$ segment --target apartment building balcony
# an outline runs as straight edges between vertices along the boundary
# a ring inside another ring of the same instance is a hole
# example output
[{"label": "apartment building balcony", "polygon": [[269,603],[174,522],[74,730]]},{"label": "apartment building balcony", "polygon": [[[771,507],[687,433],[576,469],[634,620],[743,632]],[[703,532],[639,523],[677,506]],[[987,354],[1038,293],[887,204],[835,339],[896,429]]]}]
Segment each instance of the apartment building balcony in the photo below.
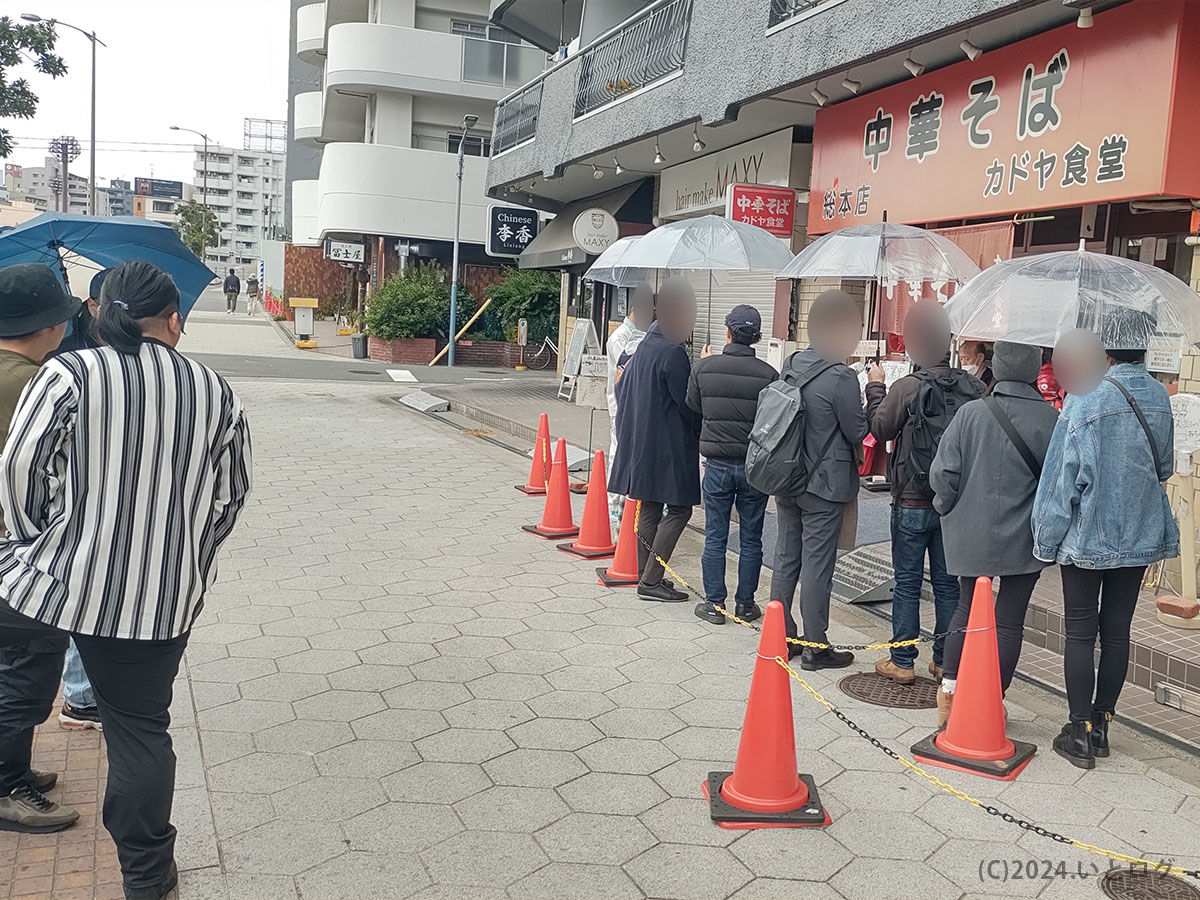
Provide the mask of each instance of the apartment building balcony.
[{"label": "apartment building balcony", "polygon": [[[334,234],[371,234],[435,240],[452,240],[454,231],[457,155],[445,152],[360,143],[334,143],[324,149],[316,194],[316,227],[308,236],[319,238]],[[487,201],[483,190],[487,158],[467,156],[464,160],[462,226],[461,240],[474,243],[484,242]],[[309,187],[297,181],[293,185],[293,239],[294,243],[306,218]]]},{"label": "apartment building balcony", "polygon": [[319,197],[319,181],[315,179],[294,181],[291,186],[292,198],[292,226],[291,243],[298,246],[319,246],[321,242],[317,224],[317,216]]},{"label": "apartment building balcony", "polygon": [[325,2],[319,2],[297,8],[296,14],[296,52],[300,59],[310,65],[320,67],[325,51],[326,7]]},{"label": "apartment building balcony", "polygon": [[310,91],[296,94],[294,98],[293,117],[293,139],[309,146],[317,146],[322,143],[323,107],[323,93],[319,91]]},{"label": "apartment building balcony", "polygon": [[203,172],[199,172],[194,176],[193,187],[196,192],[201,193],[206,190],[211,194],[211,192],[223,190],[227,191],[233,189],[233,184],[230,178],[222,178],[209,171],[206,179]]}]

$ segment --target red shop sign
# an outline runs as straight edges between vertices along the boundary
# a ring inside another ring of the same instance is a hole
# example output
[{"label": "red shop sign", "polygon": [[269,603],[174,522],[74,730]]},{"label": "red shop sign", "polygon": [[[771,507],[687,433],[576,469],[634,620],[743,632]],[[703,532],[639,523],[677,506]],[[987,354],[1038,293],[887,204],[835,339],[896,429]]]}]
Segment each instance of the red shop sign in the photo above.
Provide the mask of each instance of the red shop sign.
[{"label": "red shop sign", "polygon": [[1067,25],[947,67],[817,111],[808,231],[816,235],[849,226],[880,221],[885,210],[892,222],[923,223],[1156,196],[1200,197],[1200,167],[1195,164],[1200,128],[1200,3],[1177,0],[1137,0],[1096,15],[1091,30]]},{"label": "red shop sign", "polygon": [[735,183],[726,188],[726,218],[758,226],[778,237],[791,239],[794,232],[796,197],[795,191],[789,188],[780,188],[755,184]]}]

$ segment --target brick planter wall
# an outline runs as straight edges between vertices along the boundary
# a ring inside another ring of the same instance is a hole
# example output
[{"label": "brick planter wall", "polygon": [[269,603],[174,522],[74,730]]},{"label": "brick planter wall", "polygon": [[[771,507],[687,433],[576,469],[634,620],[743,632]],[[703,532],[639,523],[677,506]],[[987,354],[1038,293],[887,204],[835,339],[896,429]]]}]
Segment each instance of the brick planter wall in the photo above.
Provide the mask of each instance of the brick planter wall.
[{"label": "brick planter wall", "polygon": [[486,367],[515,368],[520,358],[520,346],[514,343],[495,341],[468,341],[460,340],[455,347],[455,365],[485,368]]},{"label": "brick planter wall", "polygon": [[325,302],[334,294],[345,290],[347,270],[334,261],[324,259],[322,247],[301,247],[303,246],[285,245],[284,278],[284,297],[312,297]]},{"label": "brick planter wall", "polygon": [[396,364],[427,365],[437,351],[437,342],[433,339],[400,339],[385,341],[370,335],[368,342],[368,355],[372,360]]}]

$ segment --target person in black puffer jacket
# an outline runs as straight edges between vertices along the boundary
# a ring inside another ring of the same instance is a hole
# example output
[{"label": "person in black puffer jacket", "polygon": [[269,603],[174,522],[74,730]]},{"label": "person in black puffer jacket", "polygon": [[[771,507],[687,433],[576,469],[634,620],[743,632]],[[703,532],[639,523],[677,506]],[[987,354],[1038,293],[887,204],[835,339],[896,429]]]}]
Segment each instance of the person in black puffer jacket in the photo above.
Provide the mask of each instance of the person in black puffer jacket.
[{"label": "person in black puffer jacket", "polygon": [[736,504],[738,510],[740,546],[737,589],[735,594],[736,614],[749,622],[762,614],[753,601],[762,568],[762,533],[767,497],[746,481],[745,461],[760,392],[779,376],[773,367],[756,356],[752,345],[762,339],[760,313],[750,305],[738,305],[726,316],[727,343],[720,355],[711,355],[711,348],[705,348],[705,356],[692,368],[686,400],[688,406],[702,417],[699,451],[708,460],[702,484],[705,513],[705,546],[702,557],[702,573],[707,603],[697,604],[696,615],[713,624],[724,624],[725,616],[715,607],[726,604],[726,551],[732,510]]}]

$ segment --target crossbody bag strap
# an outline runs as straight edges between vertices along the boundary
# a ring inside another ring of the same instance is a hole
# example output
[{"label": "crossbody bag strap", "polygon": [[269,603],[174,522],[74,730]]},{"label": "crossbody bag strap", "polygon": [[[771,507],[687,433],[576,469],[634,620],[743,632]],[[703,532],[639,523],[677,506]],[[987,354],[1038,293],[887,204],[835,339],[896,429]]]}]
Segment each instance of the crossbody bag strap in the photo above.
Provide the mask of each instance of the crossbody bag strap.
[{"label": "crossbody bag strap", "polygon": [[[812,366],[796,383],[797,390],[802,390],[810,382],[824,372],[834,367],[835,363],[823,362]],[[829,438],[820,451],[815,463],[805,455],[805,459],[811,476],[812,469],[823,460],[840,432],[840,428],[835,428],[831,433]],[[803,454],[803,443],[800,450]]]},{"label": "crossbody bag strap", "polygon": [[1033,475],[1035,480],[1040,480],[1042,467],[1035,456],[995,397],[990,395],[983,398],[985,404],[1005,432],[1010,441],[1018,452]]},{"label": "crossbody bag strap", "polygon": [[1129,390],[1115,378],[1105,376],[1104,380],[1116,386],[1122,393],[1135,414],[1148,440],[1153,456],[1156,476],[1160,482],[1165,480],[1162,476],[1158,444],[1148,423],[1139,405]]}]

